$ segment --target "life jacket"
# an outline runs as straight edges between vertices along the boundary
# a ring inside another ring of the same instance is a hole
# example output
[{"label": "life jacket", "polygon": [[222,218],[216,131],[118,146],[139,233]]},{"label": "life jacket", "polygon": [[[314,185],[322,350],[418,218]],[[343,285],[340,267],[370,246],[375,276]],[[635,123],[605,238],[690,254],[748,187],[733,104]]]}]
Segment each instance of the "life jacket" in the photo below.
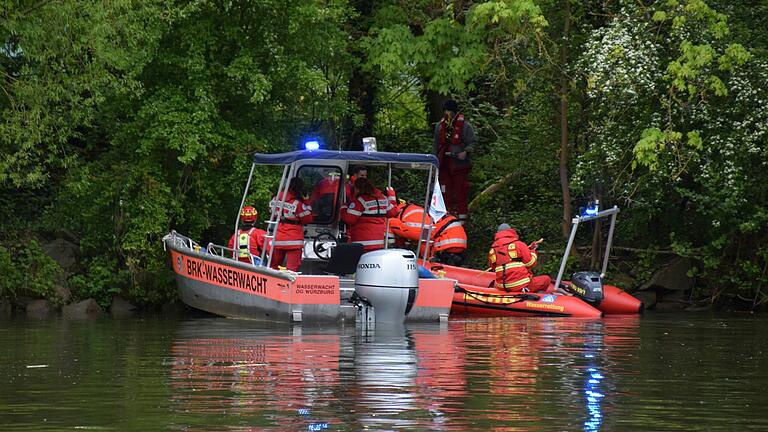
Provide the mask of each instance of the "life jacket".
[{"label": "life jacket", "polygon": [[259,258],[264,244],[264,235],[267,233],[263,230],[254,227],[247,230],[239,230],[239,234],[237,236],[233,235],[230,239],[228,246],[231,249],[235,249],[235,244],[238,245],[234,253],[238,260],[243,262],[252,263],[252,257]]},{"label": "life jacket", "polygon": [[[282,205],[282,213],[275,237],[274,247],[277,249],[302,249],[304,242],[303,224],[311,223],[313,219],[312,212],[312,207],[289,191]],[[274,197],[270,203],[270,210],[275,208],[281,203]]]},{"label": "life jacket", "polygon": [[515,229],[507,229],[497,233],[489,253],[488,260],[491,267],[496,272],[495,284],[496,288],[508,291],[520,291],[527,292],[532,276],[530,269],[536,264],[537,256],[535,252],[530,250],[527,245],[520,241]]},{"label": "life jacket", "polygon": [[391,199],[376,189],[372,195],[359,195],[351,202],[342,206],[341,217],[342,221],[347,224],[350,242],[362,243],[365,251],[375,250],[383,248],[385,243],[385,228],[386,218],[394,216],[396,211],[394,204],[394,190]]},{"label": "life jacket", "polygon": [[438,158],[441,169],[447,169],[451,172],[457,171],[463,169],[469,169],[471,163],[468,156],[465,160],[460,160],[454,156],[464,151],[466,146],[462,140],[465,121],[464,114],[457,114],[449,126],[444,118],[438,125],[438,142],[439,140]]},{"label": "life jacket", "polygon": [[461,221],[451,214],[446,214],[444,217],[438,220],[433,229],[432,237],[433,241],[432,248],[434,252],[438,252],[443,251],[451,253],[463,253],[467,248],[467,236]]}]

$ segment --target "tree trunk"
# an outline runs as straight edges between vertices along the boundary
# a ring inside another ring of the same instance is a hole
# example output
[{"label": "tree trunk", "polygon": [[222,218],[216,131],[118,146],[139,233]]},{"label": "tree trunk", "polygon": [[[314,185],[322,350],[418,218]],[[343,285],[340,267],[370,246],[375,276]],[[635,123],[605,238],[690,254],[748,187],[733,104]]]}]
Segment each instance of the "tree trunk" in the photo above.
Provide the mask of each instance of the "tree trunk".
[{"label": "tree trunk", "polygon": [[598,270],[598,266],[600,266],[602,261],[603,251],[603,239],[601,225],[601,220],[594,220],[594,229],[592,242],[591,249],[591,262],[590,268],[593,270]]},{"label": "tree trunk", "polygon": [[[369,0],[351,1],[352,6],[361,18],[353,24],[350,33],[354,39],[351,45],[351,53],[355,59],[350,75],[348,89],[349,89],[348,98],[349,106],[354,107],[354,111],[346,116],[343,121],[343,138],[339,148],[349,150],[362,150],[362,137],[373,136],[376,110],[375,105],[375,99],[379,84],[379,80],[374,74],[363,70],[363,65],[368,61],[364,51],[360,48],[359,43],[360,39],[369,33],[371,21],[368,17],[373,16],[374,2]],[[363,115],[363,121],[361,125],[355,125],[354,118],[358,113]]]},{"label": "tree trunk", "polygon": [[570,9],[570,0],[565,1],[563,36],[560,49],[560,60],[559,111],[560,141],[559,171],[563,203],[563,209],[562,232],[565,239],[569,238],[572,215],[571,199],[569,188],[568,169],[569,147],[568,118],[568,107],[569,79],[565,72],[567,64],[568,42],[570,27],[571,10]]},{"label": "tree trunk", "polygon": [[[362,137],[373,136],[375,116],[375,99],[378,82],[372,74],[362,71],[359,67],[355,67],[350,76],[349,89],[349,102],[350,106],[355,107],[357,112],[363,114],[363,122],[360,126],[355,125],[353,119],[355,114],[349,114],[344,120],[345,142],[343,148],[349,150],[362,150]],[[360,63],[364,62],[363,54],[359,53],[355,53]]]},{"label": "tree trunk", "polygon": [[430,130],[431,131],[435,124],[439,122],[442,118],[444,113],[443,106],[448,97],[431,90],[426,90],[425,94],[426,98],[426,105]]}]

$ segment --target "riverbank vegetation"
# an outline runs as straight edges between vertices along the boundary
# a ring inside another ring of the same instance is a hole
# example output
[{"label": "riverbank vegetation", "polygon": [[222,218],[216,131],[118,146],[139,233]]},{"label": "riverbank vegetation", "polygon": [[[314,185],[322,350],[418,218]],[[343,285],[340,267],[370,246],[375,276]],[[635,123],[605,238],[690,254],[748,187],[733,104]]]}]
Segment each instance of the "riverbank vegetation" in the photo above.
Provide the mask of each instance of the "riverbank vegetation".
[{"label": "riverbank vegetation", "polygon": [[[690,258],[693,287],[686,299],[718,304],[741,299],[748,309],[765,304],[768,279],[768,67],[767,5],[741,1],[458,1],[385,1],[311,0],[250,2],[121,0],[102,2],[0,0],[0,275],[0,297],[37,296],[61,301],[62,290],[76,299],[95,298],[105,306],[117,294],[142,305],[160,304],[176,296],[160,240],[171,228],[206,242],[224,242],[233,223],[253,152],[293,151],[304,136],[319,136],[327,149],[358,149],[362,136],[377,136],[380,150],[430,152],[432,128],[447,97],[456,98],[480,136],[472,173],[470,263],[480,266],[497,224],[509,222],[529,240],[545,237],[544,250],[555,256],[564,248],[571,218],[588,200],[621,207],[610,274],[630,291],[645,283],[656,268],[674,256]],[[272,172],[256,172],[252,202],[263,214],[277,180]],[[579,238],[579,265],[599,262],[603,228]],[[556,272],[554,258],[540,271]]]}]

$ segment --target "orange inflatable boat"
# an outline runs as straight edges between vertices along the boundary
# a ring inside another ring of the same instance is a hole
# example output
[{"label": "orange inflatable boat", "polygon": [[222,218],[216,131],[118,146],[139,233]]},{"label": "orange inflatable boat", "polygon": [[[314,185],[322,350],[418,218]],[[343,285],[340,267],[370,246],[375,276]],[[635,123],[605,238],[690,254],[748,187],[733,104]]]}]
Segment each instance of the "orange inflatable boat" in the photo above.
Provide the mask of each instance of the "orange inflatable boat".
[{"label": "orange inflatable boat", "polygon": [[[476,292],[480,295],[491,295],[505,297],[513,294],[493,288],[496,273],[446,265],[439,263],[426,263],[424,267],[434,273],[443,272],[445,277],[457,280],[460,287],[455,294],[452,308],[452,312],[460,310],[465,313],[481,313],[481,307],[463,308],[457,304],[457,298],[466,296],[466,292]],[[603,295],[601,301],[591,301],[579,297],[578,293],[574,293],[574,296],[557,295],[558,298],[570,298],[580,303],[597,309],[604,314],[634,314],[642,312],[643,308],[642,302],[619,288],[611,285],[602,285]],[[564,281],[560,285],[568,291],[572,287],[570,281]],[[571,302],[560,299],[557,304],[571,304]],[[489,306],[484,309],[494,309]],[[579,315],[566,315],[570,316],[581,316]],[[542,294],[535,294],[542,297]]]}]

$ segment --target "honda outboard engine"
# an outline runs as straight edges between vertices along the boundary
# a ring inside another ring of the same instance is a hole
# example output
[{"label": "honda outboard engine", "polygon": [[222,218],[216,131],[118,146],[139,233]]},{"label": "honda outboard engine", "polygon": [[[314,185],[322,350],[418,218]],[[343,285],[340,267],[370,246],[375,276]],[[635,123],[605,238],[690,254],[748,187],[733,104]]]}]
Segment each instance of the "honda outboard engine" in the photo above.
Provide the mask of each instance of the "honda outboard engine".
[{"label": "honda outboard engine", "polygon": [[405,249],[384,249],[366,253],[362,255],[358,263],[355,279],[355,290],[357,295],[372,306],[376,322],[403,322],[414,303],[418,288],[418,275],[416,258],[413,252]]},{"label": "honda outboard engine", "polygon": [[567,290],[576,296],[580,298],[592,306],[597,306],[600,304],[604,297],[602,286],[602,280],[600,273],[591,271],[581,271],[573,274],[571,280],[571,284],[566,287]]}]

